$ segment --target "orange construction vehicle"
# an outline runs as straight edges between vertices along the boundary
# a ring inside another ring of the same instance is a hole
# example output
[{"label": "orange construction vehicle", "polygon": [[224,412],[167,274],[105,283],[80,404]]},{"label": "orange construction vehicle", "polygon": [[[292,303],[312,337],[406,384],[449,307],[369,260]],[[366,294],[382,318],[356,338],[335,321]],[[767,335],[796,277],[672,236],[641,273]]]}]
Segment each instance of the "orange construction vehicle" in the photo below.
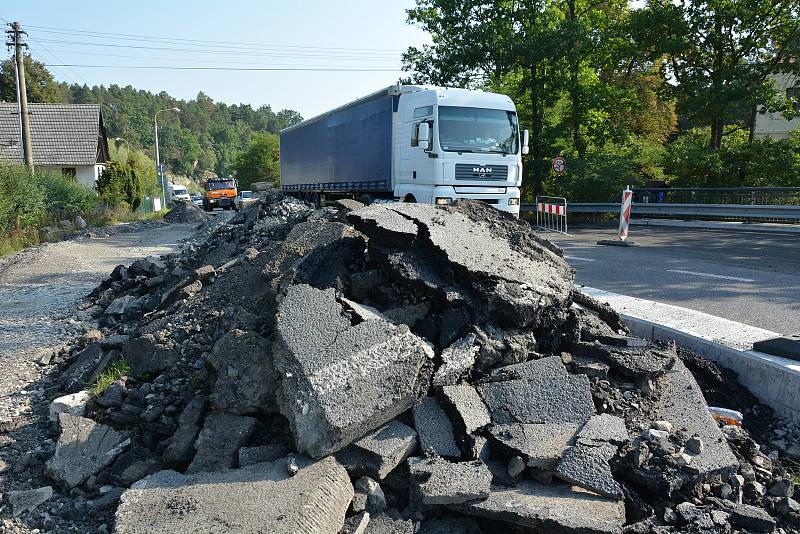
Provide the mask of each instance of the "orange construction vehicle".
[{"label": "orange construction vehicle", "polygon": [[234,199],[237,197],[237,182],[233,177],[228,178],[212,178],[205,181],[204,185],[203,208],[206,211],[210,211],[217,207],[224,209],[235,209]]}]

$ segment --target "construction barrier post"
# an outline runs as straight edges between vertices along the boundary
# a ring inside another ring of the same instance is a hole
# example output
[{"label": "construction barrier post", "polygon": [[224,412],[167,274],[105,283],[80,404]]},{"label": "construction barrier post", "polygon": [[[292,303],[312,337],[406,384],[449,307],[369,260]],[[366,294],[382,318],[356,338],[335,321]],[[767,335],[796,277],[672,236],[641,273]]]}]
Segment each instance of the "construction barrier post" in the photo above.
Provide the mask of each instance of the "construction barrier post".
[{"label": "construction barrier post", "polygon": [[628,186],[623,192],[621,206],[619,233],[619,239],[624,242],[628,236],[628,231],[630,220],[630,216],[632,201],[632,192]]}]

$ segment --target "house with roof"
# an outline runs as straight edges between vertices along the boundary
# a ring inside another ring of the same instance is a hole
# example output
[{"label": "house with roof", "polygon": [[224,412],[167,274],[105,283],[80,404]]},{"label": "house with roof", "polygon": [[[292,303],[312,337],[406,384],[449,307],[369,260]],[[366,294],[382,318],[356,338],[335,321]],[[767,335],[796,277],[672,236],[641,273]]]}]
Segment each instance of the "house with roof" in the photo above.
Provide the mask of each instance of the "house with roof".
[{"label": "house with roof", "polygon": [[[100,106],[95,104],[51,104],[33,103],[28,105],[34,166],[38,170],[53,170],[74,178],[78,182],[93,188],[109,159],[109,149]],[[20,117],[17,103],[0,103],[0,162],[8,162],[18,164],[24,163],[21,139]]]}]

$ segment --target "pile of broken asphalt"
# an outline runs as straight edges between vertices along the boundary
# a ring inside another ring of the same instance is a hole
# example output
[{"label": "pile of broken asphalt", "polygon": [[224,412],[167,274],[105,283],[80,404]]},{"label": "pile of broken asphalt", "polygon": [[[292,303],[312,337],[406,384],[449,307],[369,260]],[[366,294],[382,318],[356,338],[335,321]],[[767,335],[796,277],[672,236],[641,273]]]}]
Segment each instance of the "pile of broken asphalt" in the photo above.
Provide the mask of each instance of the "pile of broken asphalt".
[{"label": "pile of broken asphalt", "polygon": [[[42,468],[54,486],[8,494],[15,515],[32,514],[56,497],[71,513],[96,515],[106,528],[122,533],[212,532],[427,533],[531,532],[768,532],[800,529],[800,506],[792,499],[794,487],[777,454],[766,455],[742,427],[720,425],[709,416],[701,389],[672,347],[632,338],[614,311],[575,290],[574,273],[555,246],[533,233],[529,226],[480,203],[464,202],[446,208],[411,204],[365,206],[347,201],[321,210],[274,192],[227,221],[208,221],[181,253],[120,266],[83,302],[81,313],[95,318],[99,327],[56,355],[59,398],[50,405],[55,449]],[[84,389],[123,360],[128,371],[96,397]]]}]

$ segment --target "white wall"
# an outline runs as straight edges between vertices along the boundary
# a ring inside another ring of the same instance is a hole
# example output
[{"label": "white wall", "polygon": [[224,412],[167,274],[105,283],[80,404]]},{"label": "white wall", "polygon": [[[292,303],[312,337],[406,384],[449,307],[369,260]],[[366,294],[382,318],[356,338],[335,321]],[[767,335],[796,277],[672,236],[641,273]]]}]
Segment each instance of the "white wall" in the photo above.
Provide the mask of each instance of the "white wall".
[{"label": "white wall", "polygon": [[[756,117],[756,123],[754,133],[755,139],[769,137],[776,139],[786,139],[796,130],[800,127],[800,118],[796,118],[791,120],[787,120],[779,113],[759,113]],[[778,93],[784,96],[787,88],[799,86],[800,80],[790,75],[782,74],[770,76],[775,82],[776,89]]]},{"label": "white wall", "polygon": [[[77,182],[93,189],[95,189],[96,182],[103,170],[105,166],[101,164],[95,164],[97,165],[73,166],[76,170],[76,178]],[[40,165],[36,167],[41,169],[61,173],[63,168],[66,168],[70,166],[58,166]]]}]

